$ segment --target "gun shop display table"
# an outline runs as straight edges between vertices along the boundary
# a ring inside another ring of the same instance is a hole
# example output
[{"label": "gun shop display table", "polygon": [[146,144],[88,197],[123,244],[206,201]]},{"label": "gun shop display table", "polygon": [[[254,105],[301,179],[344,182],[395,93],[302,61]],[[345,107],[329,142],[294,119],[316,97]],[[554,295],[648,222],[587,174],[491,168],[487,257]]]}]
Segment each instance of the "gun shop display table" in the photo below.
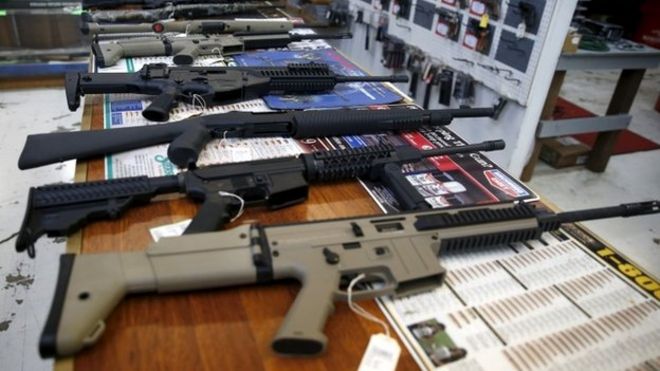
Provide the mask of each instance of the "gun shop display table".
[{"label": "gun shop display table", "polygon": [[[588,331],[595,330],[598,323],[624,321],[630,326],[610,327],[602,339],[631,339],[635,341],[660,332],[660,328],[648,324],[660,315],[660,308],[657,304],[658,283],[583,230],[572,227],[576,231],[548,236],[550,243],[541,240],[531,241],[525,246],[500,246],[499,255],[477,252],[458,265],[456,257],[442,256],[448,268],[447,284],[432,293],[433,300],[416,299],[402,305],[385,298],[382,303],[389,317],[397,316],[397,331],[390,332],[397,337],[402,351],[397,370],[418,370],[417,356],[425,352],[428,357],[422,361],[428,368],[459,360],[467,354],[461,346],[489,345],[497,356],[512,354],[526,362],[546,366],[569,359],[576,352],[587,352],[590,359],[606,353],[630,363],[649,355],[642,352],[593,352],[611,344],[607,340],[597,341]],[[292,281],[172,294],[135,295],[122,301],[107,319],[105,331],[95,344],[71,358],[57,360],[55,370],[151,370],[155,369],[250,370],[357,370],[371,335],[383,332],[382,327],[353,313],[345,302],[337,302],[324,330],[329,342],[324,355],[308,358],[288,358],[276,355],[271,349],[271,342],[299,291],[299,283]],[[94,222],[68,239],[67,251],[73,253],[143,251],[152,243],[149,229],[191,218],[199,207],[188,198],[170,198],[128,210],[118,220]],[[307,202],[275,211],[251,207],[230,227],[256,220],[265,225],[379,214],[383,212],[357,180],[327,184],[312,184]],[[483,157],[470,153],[469,158],[486,165],[478,171],[486,174],[484,182],[499,185],[501,193],[531,195],[522,185],[506,183],[507,175]],[[83,130],[104,128],[104,101],[102,96],[89,95],[86,99],[82,124]],[[102,180],[106,176],[104,160],[96,160],[77,164],[76,181]],[[534,344],[539,339],[554,341],[558,334],[580,340],[575,347],[558,345],[556,358],[551,359]],[[360,303],[382,321],[387,319],[374,300]],[[447,334],[461,324],[472,331],[474,339],[457,334],[453,341]],[[565,322],[566,331],[546,327],[546,333],[533,333],[547,324]],[[529,321],[529,328],[513,331],[516,316]],[[504,313],[508,317],[512,309],[525,308],[509,322],[502,320]],[[506,342],[520,335],[528,336],[523,342],[509,346]],[[438,319],[414,315],[415,311],[438,313]],[[502,369],[514,368],[515,361],[505,361],[500,357]],[[410,336],[417,338],[413,355],[404,343],[411,343]],[[477,193],[464,196],[476,204],[480,197]],[[442,358],[438,358],[434,348],[439,342]],[[496,307],[503,301],[510,303],[505,307]],[[447,181],[455,187],[461,182]],[[445,317],[456,314],[452,322]],[[588,247],[580,247],[576,240]],[[481,354],[478,349],[470,354]]]},{"label": "gun shop display table", "polygon": [[[325,329],[329,340],[326,356],[310,358],[285,358],[275,355],[270,348],[271,337],[275,334],[297,293],[298,285],[292,282],[167,295],[149,295],[130,297],[120,304],[108,320],[106,331],[97,344],[73,358],[57,362],[56,369],[97,370],[205,369],[209,370],[310,369],[345,370],[356,369],[371,335],[383,331],[380,326],[354,314],[345,303],[337,303]],[[117,221],[94,223],[69,239],[68,248],[71,252],[91,252],[144,250],[152,242],[149,233],[150,228],[190,218],[195,214],[198,206],[187,198],[162,201],[128,211]],[[268,211],[262,208],[247,208],[240,220],[230,226],[241,224],[248,220],[256,220],[268,224],[376,214],[382,213],[365,190],[356,182],[344,182],[336,184],[311,186],[309,199],[304,203],[276,211]],[[87,98],[82,125],[96,129],[102,129],[102,96],[91,96]],[[102,160],[78,163],[76,181],[104,179],[104,165]],[[398,369],[405,370],[419,369],[403,345]],[[385,319],[374,301],[364,301],[363,305],[367,310]]]}]

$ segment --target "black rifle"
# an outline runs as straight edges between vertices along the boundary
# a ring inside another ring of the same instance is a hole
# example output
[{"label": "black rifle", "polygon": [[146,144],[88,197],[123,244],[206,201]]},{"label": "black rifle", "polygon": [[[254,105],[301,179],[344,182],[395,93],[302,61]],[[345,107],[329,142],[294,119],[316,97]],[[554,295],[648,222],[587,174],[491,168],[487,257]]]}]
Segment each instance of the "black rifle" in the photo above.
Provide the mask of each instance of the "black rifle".
[{"label": "black rifle", "polygon": [[85,12],[81,14],[81,19],[85,22],[108,23],[129,23],[152,22],[169,19],[199,19],[236,14],[250,13],[258,10],[275,8],[282,5],[266,3],[241,3],[219,4],[195,4],[167,5],[153,9],[131,10],[112,10]]},{"label": "black rifle", "polygon": [[401,169],[402,164],[417,162],[428,157],[504,149],[504,141],[497,140],[455,147],[448,147],[422,151],[408,145],[395,148],[387,144],[360,148],[317,152],[300,156],[212,166],[184,172],[177,175],[151,178],[144,176],[101,181],[43,186],[30,189],[25,217],[17,238],[16,247],[18,252],[26,251],[33,258],[35,241],[44,234],[52,237],[68,235],[94,220],[117,218],[131,206],[147,203],[157,195],[177,192],[184,193],[193,200],[203,203],[185,233],[196,233],[213,231],[228,223],[239,205],[229,194],[240,197],[245,204],[265,203],[268,208],[276,209],[304,202],[308,196],[308,182],[325,182],[361,178],[382,182],[390,189],[404,210],[417,210],[429,208],[424,198],[407,180]]},{"label": "black rifle", "polygon": [[182,168],[193,167],[202,149],[212,138],[236,138],[285,136],[299,139],[332,136],[371,134],[389,131],[411,131],[427,126],[431,127],[449,125],[454,117],[493,117],[496,113],[496,107],[490,108],[477,108],[434,110],[410,110],[406,109],[386,110],[353,110],[347,109],[337,110],[270,112],[259,113],[245,112],[231,112],[197,117],[166,124],[106,130],[78,131],[28,135],[27,139],[18,163],[19,169],[27,169],[72,159],[82,160],[169,142],[168,155],[171,162]]},{"label": "black rifle", "polygon": [[194,98],[199,98],[207,105],[229,104],[235,102],[259,98],[268,94],[316,93],[330,91],[339,83],[362,82],[408,82],[408,76],[344,76],[333,73],[327,64],[311,63],[296,63],[283,67],[169,67],[164,64],[147,64],[140,71],[133,73],[67,73],[65,77],[65,87],[69,109],[74,111],[79,107],[81,95],[90,94],[123,93],[132,93],[156,95],[150,106],[143,111],[143,117],[153,121],[165,121],[169,119],[169,111],[179,101],[192,103]]}]

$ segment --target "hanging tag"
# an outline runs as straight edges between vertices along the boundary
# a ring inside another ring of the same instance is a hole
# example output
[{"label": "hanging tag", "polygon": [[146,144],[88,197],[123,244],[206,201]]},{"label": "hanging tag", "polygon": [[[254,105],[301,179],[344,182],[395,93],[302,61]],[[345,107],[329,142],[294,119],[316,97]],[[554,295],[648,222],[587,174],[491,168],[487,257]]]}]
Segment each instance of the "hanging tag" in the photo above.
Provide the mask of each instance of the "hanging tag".
[{"label": "hanging tag", "polygon": [[157,242],[164,237],[176,237],[181,236],[190,223],[192,219],[187,219],[180,222],[164,225],[156,227],[150,229],[150,233],[154,241]]},{"label": "hanging tag", "polygon": [[516,33],[515,35],[517,39],[519,39],[523,38],[526,31],[526,26],[525,22],[521,22],[516,29]]},{"label": "hanging tag", "polygon": [[371,336],[369,343],[359,366],[358,371],[395,371],[401,351],[399,344],[396,340],[382,333],[379,333]]},{"label": "hanging tag", "polygon": [[479,26],[481,28],[486,28],[488,27],[489,19],[489,14],[487,13],[485,13],[481,16]]}]

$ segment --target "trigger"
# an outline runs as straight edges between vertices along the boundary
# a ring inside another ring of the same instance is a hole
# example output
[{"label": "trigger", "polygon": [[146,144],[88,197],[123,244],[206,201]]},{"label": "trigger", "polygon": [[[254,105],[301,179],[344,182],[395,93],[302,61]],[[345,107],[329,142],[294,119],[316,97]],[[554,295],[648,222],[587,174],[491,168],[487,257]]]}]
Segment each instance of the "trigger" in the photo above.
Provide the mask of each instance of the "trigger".
[{"label": "trigger", "polygon": [[105,330],[106,326],[104,321],[103,320],[99,320],[96,325],[92,331],[82,342],[85,346],[91,345],[95,343],[96,343],[99,338],[103,333]]}]

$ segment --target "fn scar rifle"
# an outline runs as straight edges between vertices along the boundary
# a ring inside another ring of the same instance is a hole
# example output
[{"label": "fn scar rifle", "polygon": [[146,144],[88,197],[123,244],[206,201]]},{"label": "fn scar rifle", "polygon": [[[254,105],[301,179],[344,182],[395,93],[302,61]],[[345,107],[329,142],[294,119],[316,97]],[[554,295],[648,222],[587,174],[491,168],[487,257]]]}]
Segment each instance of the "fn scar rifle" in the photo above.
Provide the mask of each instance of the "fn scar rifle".
[{"label": "fn scar rifle", "polygon": [[283,34],[223,35],[208,35],[196,34],[179,37],[174,37],[166,35],[138,37],[103,43],[96,41],[92,43],[92,51],[99,66],[106,67],[116,64],[121,58],[134,57],[161,56],[173,56],[173,62],[178,65],[190,65],[198,56],[213,55],[229,56],[242,53],[246,50],[251,50],[263,48],[269,48],[284,47],[293,42],[305,40],[330,39],[343,39],[353,37],[350,33],[345,34],[307,35],[284,33]]},{"label": "fn scar rifle", "polygon": [[352,293],[355,300],[387,295],[406,295],[435,288],[442,284],[446,272],[437,261],[444,249],[485,247],[539,238],[542,233],[557,230],[561,224],[594,219],[636,216],[660,212],[660,201],[651,201],[595,209],[555,213],[525,203],[483,206],[446,211],[437,210],[270,226],[247,224],[224,231],[161,239],[144,251],[62,255],[54,299],[40,341],[40,352],[43,357],[68,356],[94,344],[102,334],[105,327],[104,321],[127,294],[166,293],[266,283],[277,280],[292,278],[302,282],[302,287],[271,343],[272,349],[278,354],[290,356],[313,356],[324,352],[327,341],[322,329],[337,300],[347,300],[347,293],[340,284],[359,279],[361,274],[365,274],[364,282],[381,283]]},{"label": "fn scar rifle", "polygon": [[291,21],[278,19],[250,20],[223,20],[206,19],[202,20],[180,21],[161,21],[153,23],[125,24],[113,24],[83,23],[81,27],[81,33],[95,35],[102,34],[155,33],[159,34],[166,33],[207,34],[223,34],[244,33],[267,34],[285,33],[299,26],[303,27],[307,26],[303,24],[298,25]]}]

